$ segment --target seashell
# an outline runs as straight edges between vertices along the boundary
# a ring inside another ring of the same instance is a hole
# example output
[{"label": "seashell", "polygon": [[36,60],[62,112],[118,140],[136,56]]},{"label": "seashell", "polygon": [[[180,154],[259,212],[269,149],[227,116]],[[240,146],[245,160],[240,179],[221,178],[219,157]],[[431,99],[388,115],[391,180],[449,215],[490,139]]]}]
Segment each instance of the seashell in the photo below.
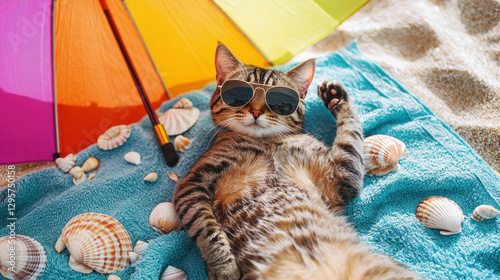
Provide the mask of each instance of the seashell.
[{"label": "seashell", "polygon": [[481,205],[477,207],[476,207],[471,216],[474,220],[478,221],[482,221],[495,218],[496,216],[500,214],[500,211],[491,206],[487,205]]},{"label": "seashell", "polygon": [[178,175],[175,173],[170,173],[168,176],[171,180],[177,183],[179,182]]},{"label": "seashell", "polygon": [[[30,237],[22,235],[13,235],[11,236],[7,236],[0,238],[0,271],[3,276],[9,279],[24,280],[33,280],[38,278],[43,272],[46,266],[47,260],[47,255],[42,245],[34,239]],[[15,267],[14,271],[8,269],[13,266],[12,265],[8,254],[11,252],[10,248],[15,246]],[[12,239],[15,240],[15,245],[8,242]]]},{"label": "seashell", "polygon": [[132,267],[134,267],[139,259],[140,257],[140,255],[139,254],[132,251],[132,252],[127,253],[129,254],[129,261]]},{"label": "seashell", "polygon": [[172,266],[168,266],[162,274],[161,273],[160,280],[183,280],[187,279],[187,275],[181,270]]},{"label": "seashell", "polygon": [[186,109],[193,108],[193,104],[190,100],[186,98],[181,98],[173,107],[173,108],[182,109]]},{"label": "seashell", "polygon": [[128,162],[137,165],[141,163],[141,158],[139,153],[132,151],[133,152],[129,152],[124,155],[124,159]]},{"label": "seashell", "polygon": [[168,135],[178,135],[188,130],[195,124],[198,119],[200,114],[200,110],[192,106],[187,108],[182,106],[188,106],[180,104],[182,99],[175,105],[178,105],[181,107],[176,108],[175,106],[172,109],[168,110],[159,117],[159,120],[164,127]]},{"label": "seashell", "polygon": [[107,279],[108,280],[121,280],[121,278],[115,275],[109,275]]},{"label": "seashell", "polygon": [[181,135],[178,135],[174,140],[174,145],[176,150],[181,152],[185,151],[192,141],[190,138],[185,137]]},{"label": "seashell", "polygon": [[[77,185],[85,181],[87,181],[87,178],[85,174],[83,174],[82,177],[78,178],[73,178],[73,181],[75,185]],[[93,177],[92,178],[93,180]]]},{"label": "seashell", "polygon": [[157,181],[158,177],[158,174],[156,172],[152,172],[148,174],[144,177],[145,182],[146,181],[153,182]]},{"label": "seashell", "polygon": [[81,167],[75,166],[69,172],[73,177],[73,181],[75,185],[77,185],[87,180],[87,178],[84,172]]},{"label": "seashell", "polygon": [[99,163],[97,159],[94,157],[89,157],[84,163],[81,168],[85,172],[89,172],[94,170],[98,168],[99,167]]},{"label": "seashell", "polygon": [[119,125],[110,128],[99,137],[97,143],[98,147],[104,150],[110,150],[118,147],[122,145],[129,137],[131,133],[131,127],[128,125]]},{"label": "seashell", "polygon": [[439,196],[431,196],[421,201],[416,210],[416,218],[426,227],[440,229],[440,233],[443,235],[449,235],[461,232],[461,224],[465,218],[460,207],[453,201],[447,198]]},{"label": "seashell", "polygon": [[96,176],[96,172],[92,172],[94,173],[90,173],[87,179],[87,180],[91,180],[95,178]]},{"label": "seashell", "polygon": [[59,169],[66,173],[75,165],[76,159],[75,155],[71,154],[68,154],[66,157],[62,158],[57,158],[55,161],[55,162]]},{"label": "seashell", "polygon": [[365,139],[364,144],[364,159],[367,175],[374,176],[381,176],[393,171],[397,171],[400,167],[399,160],[405,158],[409,153],[404,143],[393,137],[385,135],[374,135]]},{"label": "seashell", "polygon": [[157,205],[151,213],[149,218],[149,222],[152,228],[161,234],[165,234],[175,230],[180,229],[180,224],[181,226],[180,220],[176,212],[172,203],[168,202],[164,202]]},{"label": "seashell", "polygon": [[128,253],[132,251],[132,244],[129,235],[123,226],[115,219],[107,215],[95,213],[85,213],[72,218],[64,227],[61,235],[55,245],[55,250],[59,253],[67,247],[71,255],[68,263],[73,270],[84,273],[90,273],[94,270],[105,274],[117,272],[123,270],[128,266],[129,258]]},{"label": "seashell", "polygon": [[136,246],[134,248],[134,252],[138,254],[142,254],[147,248],[149,245],[149,243],[141,241],[137,241]]}]

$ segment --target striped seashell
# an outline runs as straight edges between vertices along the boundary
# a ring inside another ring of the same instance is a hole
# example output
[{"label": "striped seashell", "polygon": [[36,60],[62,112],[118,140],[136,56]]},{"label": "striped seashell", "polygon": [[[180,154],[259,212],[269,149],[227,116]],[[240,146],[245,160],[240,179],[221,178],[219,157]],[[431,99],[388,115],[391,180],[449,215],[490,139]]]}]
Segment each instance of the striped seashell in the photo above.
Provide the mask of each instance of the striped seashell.
[{"label": "striped seashell", "polygon": [[168,176],[171,180],[177,183],[179,182],[179,179],[177,174],[175,173],[170,173]]},{"label": "striped seashell", "polygon": [[181,226],[180,220],[176,212],[172,203],[168,202],[164,202],[157,205],[151,213],[149,218],[149,222],[152,228],[158,232],[164,234],[180,229],[180,224]]},{"label": "striped seashell", "polygon": [[178,135],[174,140],[174,145],[176,150],[181,152],[185,151],[192,141],[190,138],[185,137],[181,135]]},{"label": "striped seashell", "polygon": [[133,164],[138,165],[141,163],[141,158],[139,153],[132,151],[133,152],[129,152],[124,155],[124,159],[128,162]]},{"label": "striped seashell", "polygon": [[115,275],[109,275],[107,279],[108,280],[121,280],[121,278]]},{"label": "striped seashell", "polygon": [[481,205],[477,207],[476,207],[471,216],[472,218],[473,219],[480,222],[480,221],[484,221],[486,220],[495,218],[496,216],[500,214],[500,211],[491,206],[487,205]]},{"label": "striped seashell", "polygon": [[131,127],[128,125],[119,125],[110,128],[99,137],[97,143],[98,147],[104,150],[110,150],[118,147],[125,143],[129,137],[131,133]]},{"label": "striped seashell", "polygon": [[[22,280],[33,280],[38,278],[43,272],[46,266],[47,260],[47,255],[42,245],[34,239],[30,237],[22,235],[7,236],[0,238],[0,271],[3,276],[9,279]],[[9,255],[13,246],[15,246],[15,267],[14,272],[8,269],[13,266],[11,265]],[[9,243],[10,237],[14,237],[15,243]]]},{"label": "striped seashell", "polygon": [[440,196],[431,196],[420,202],[416,210],[416,218],[426,227],[440,229],[440,233],[443,235],[449,235],[461,232],[461,224],[464,219],[464,215],[460,207],[453,201],[447,198]]},{"label": "striped seashell", "polygon": [[134,252],[138,254],[142,254],[147,248],[149,245],[149,243],[142,241],[137,241],[136,246],[134,248]]},{"label": "striped seashell", "polygon": [[89,157],[84,163],[81,168],[85,172],[89,172],[94,170],[98,168],[99,166],[99,161],[94,157]]},{"label": "striped seashell", "polygon": [[[84,173],[82,176],[83,177],[77,178],[73,178],[73,181],[75,185],[77,185],[86,181],[87,181],[87,177]],[[90,178],[93,179],[93,178],[94,177]]]},{"label": "striped seashell", "polygon": [[156,172],[152,172],[148,174],[144,177],[144,180],[149,182],[153,182],[157,181],[158,177],[158,174]]},{"label": "striped seashell", "polygon": [[173,108],[182,109],[186,109],[193,108],[193,104],[190,100],[186,98],[181,98],[173,107]]},{"label": "striped seashell", "polygon": [[[168,110],[159,117],[159,120],[164,127],[168,135],[178,135],[188,130],[195,124],[198,119],[200,114],[200,110],[196,108],[192,107],[186,108],[182,107],[176,108],[175,107],[169,110]],[[179,104],[182,100],[175,104]]]},{"label": "striped seashell", "polygon": [[59,254],[67,247],[71,255],[69,262],[71,269],[83,273],[90,273],[94,270],[105,274],[117,272],[123,270],[128,266],[129,258],[128,253],[132,251],[132,244],[129,235],[123,226],[115,219],[107,215],[95,213],[86,213],[77,216],[70,220],[63,229],[61,235],[55,245],[55,249]]},{"label": "striped seashell", "polygon": [[172,266],[168,266],[165,270],[160,277],[160,280],[183,280],[187,279],[187,275],[181,270]]},{"label": "striped seashell", "polygon": [[73,177],[73,181],[75,185],[77,185],[87,180],[87,178],[84,172],[81,167],[75,166],[69,172]]},{"label": "striped seashell", "polygon": [[404,143],[393,137],[385,135],[374,135],[365,139],[364,144],[364,158],[366,173],[371,176],[382,176],[392,171],[396,171],[400,169],[399,160],[405,158],[409,153]]},{"label": "striped seashell", "polygon": [[66,157],[62,158],[57,158],[55,161],[55,162],[59,169],[66,173],[75,165],[76,159],[75,155],[71,154],[68,154]]}]

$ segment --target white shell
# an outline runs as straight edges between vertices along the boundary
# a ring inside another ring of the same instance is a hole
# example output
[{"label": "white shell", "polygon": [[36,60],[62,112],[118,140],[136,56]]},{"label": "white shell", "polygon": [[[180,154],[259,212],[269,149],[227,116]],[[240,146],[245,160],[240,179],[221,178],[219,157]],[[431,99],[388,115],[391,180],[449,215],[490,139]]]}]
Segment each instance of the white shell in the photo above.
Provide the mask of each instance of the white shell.
[{"label": "white shell", "polygon": [[399,160],[405,158],[409,153],[404,143],[393,137],[385,135],[372,135],[374,136],[367,137],[364,142],[364,158],[366,173],[371,176],[381,176],[393,171],[400,169]]},{"label": "white shell", "polygon": [[112,273],[120,271],[124,269],[128,266],[129,258],[128,253],[132,251],[132,246],[130,238],[124,227],[115,219],[107,215],[95,213],[86,213],[77,216],[70,220],[63,229],[61,235],[55,245],[55,250],[59,253],[67,247],[71,255],[69,262],[71,269],[84,273],[90,273],[94,270],[100,273]]},{"label": "white shell", "polygon": [[97,145],[100,148],[104,150],[108,150],[116,148],[122,145],[129,137],[131,133],[131,127],[128,125],[119,125],[110,128],[98,138]]},{"label": "white shell", "polygon": [[200,114],[200,110],[196,108],[192,107],[191,101],[182,99],[177,103],[176,103],[172,109],[168,110],[159,117],[159,121],[164,127],[168,135],[178,135],[188,130],[195,124],[198,119]]},{"label": "white shell", "polygon": [[144,177],[145,182],[146,181],[153,182],[157,181],[158,177],[158,174],[156,172],[152,172],[148,174]]},{"label": "white shell", "polygon": [[55,162],[59,169],[66,173],[75,165],[76,159],[75,155],[71,154],[68,154],[66,157],[62,158],[57,158],[55,161]]},{"label": "white shell", "polygon": [[[77,185],[83,182],[87,181],[87,177],[84,173],[80,178],[73,178],[73,181],[75,185]],[[96,176],[94,176],[90,179],[94,179],[92,178]]]},{"label": "white shell", "polygon": [[81,168],[85,172],[89,172],[94,170],[98,168],[99,166],[99,161],[94,157],[89,157],[84,163]]},{"label": "white shell", "polygon": [[134,252],[138,254],[142,254],[147,248],[149,245],[149,243],[142,241],[137,241],[137,242],[134,248]]},{"label": "white shell", "polygon": [[478,221],[482,221],[495,218],[496,216],[500,214],[500,211],[491,206],[487,205],[481,205],[477,207],[476,207],[471,216],[474,220]]},{"label": "white shell", "polygon": [[152,228],[158,232],[164,234],[180,229],[180,224],[181,226],[180,220],[176,212],[172,203],[168,202],[164,202],[157,205],[151,213],[149,218],[149,222]]},{"label": "white shell", "polygon": [[183,280],[187,279],[187,275],[181,270],[172,266],[168,266],[165,270],[160,277],[160,280]]},{"label": "white shell", "polygon": [[176,150],[181,152],[185,151],[192,141],[190,138],[185,137],[181,135],[178,135],[174,140],[174,145]]},{"label": "white shell", "polygon": [[[42,245],[34,239],[30,237],[22,235],[14,235],[12,236],[7,236],[0,238],[0,271],[3,276],[9,279],[24,280],[33,280],[38,278],[43,272],[46,266],[47,258],[46,253]],[[12,251],[15,255],[15,273],[8,269],[11,267],[9,256]],[[15,252],[10,250],[14,243],[9,243],[9,240],[15,240]]]},{"label": "white shell", "polygon": [[81,167],[75,166],[69,172],[73,177],[73,181],[75,185],[77,185],[87,180],[87,178]]},{"label": "white shell", "polygon": [[121,280],[121,278],[115,275],[109,275],[107,279],[108,280]]},{"label": "white shell", "polygon": [[132,252],[127,253],[129,254],[129,261],[132,267],[134,267],[139,259],[140,257],[140,255],[138,253]]},{"label": "white shell", "polygon": [[124,159],[128,162],[137,165],[141,163],[141,158],[139,153],[132,151],[133,152],[129,152],[124,155]]},{"label": "white shell", "polygon": [[416,218],[426,227],[440,229],[440,233],[443,235],[449,235],[461,232],[461,224],[465,218],[460,207],[453,201],[447,198],[440,196],[431,196],[421,201],[416,210]]},{"label": "white shell", "polygon": [[171,180],[177,183],[179,182],[178,175],[175,173],[170,173],[168,176]]}]

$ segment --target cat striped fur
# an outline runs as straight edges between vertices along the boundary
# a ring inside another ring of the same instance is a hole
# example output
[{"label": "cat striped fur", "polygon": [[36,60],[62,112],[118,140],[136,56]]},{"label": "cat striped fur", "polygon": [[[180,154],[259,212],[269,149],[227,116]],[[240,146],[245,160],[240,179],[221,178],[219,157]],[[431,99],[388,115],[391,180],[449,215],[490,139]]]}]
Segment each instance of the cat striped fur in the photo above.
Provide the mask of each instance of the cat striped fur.
[{"label": "cat striped fur", "polygon": [[[328,147],[308,134],[301,134],[305,112],[305,107],[302,101],[294,114],[284,117],[273,114],[266,106],[263,92],[257,92],[249,104],[240,108],[233,108],[223,104],[218,88],[214,93],[210,103],[213,121],[221,130],[212,146],[193,166],[180,183],[174,194],[174,205],[186,230],[199,247],[206,264],[207,272],[210,279],[374,279],[420,279],[420,277],[389,257],[371,252],[367,246],[360,242],[354,230],[342,214],[344,207],[362,191],[364,170],[362,153],[363,145],[363,133],[359,120],[347,94],[338,83],[326,81],[318,85],[318,93],[325,105],[337,119],[337,132],[333,147]],[[260,84],[293,87],[304,98],[314,74],[315,60],[309,60],[284,73],[242,64],[223,44],[217,46],[216,59],[217,80],[220,85],[227,79],[237,79]],[[262,112],[256,117],[251,110]]]}]

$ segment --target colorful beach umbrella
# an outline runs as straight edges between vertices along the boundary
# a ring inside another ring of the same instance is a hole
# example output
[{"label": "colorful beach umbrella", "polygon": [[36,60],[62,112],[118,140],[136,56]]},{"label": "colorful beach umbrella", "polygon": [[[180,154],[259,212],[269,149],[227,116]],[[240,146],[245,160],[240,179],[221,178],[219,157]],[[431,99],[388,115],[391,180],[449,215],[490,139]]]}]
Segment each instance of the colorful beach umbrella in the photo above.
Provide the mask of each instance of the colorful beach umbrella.
[{"label": "colorful beach umbrella", "polygon": [[201,87],[216,78],[213,63],[215,48],[219,42],[226,44],[243,62],[263,67],[283,63],[330,32],[339,24],[369,0],[362,0],[186,0],[180,1],[168,0],[1,0],[0,5],[0,164],[53,160],[53,154],[60,152],[61,156],[78,151],[94,143],[99,136],[111,126],[136,122],[146,114],[133,77],[102,7],[107,7],[130,58],[153,108],[157,108],[162,102],[183,92]]}]

